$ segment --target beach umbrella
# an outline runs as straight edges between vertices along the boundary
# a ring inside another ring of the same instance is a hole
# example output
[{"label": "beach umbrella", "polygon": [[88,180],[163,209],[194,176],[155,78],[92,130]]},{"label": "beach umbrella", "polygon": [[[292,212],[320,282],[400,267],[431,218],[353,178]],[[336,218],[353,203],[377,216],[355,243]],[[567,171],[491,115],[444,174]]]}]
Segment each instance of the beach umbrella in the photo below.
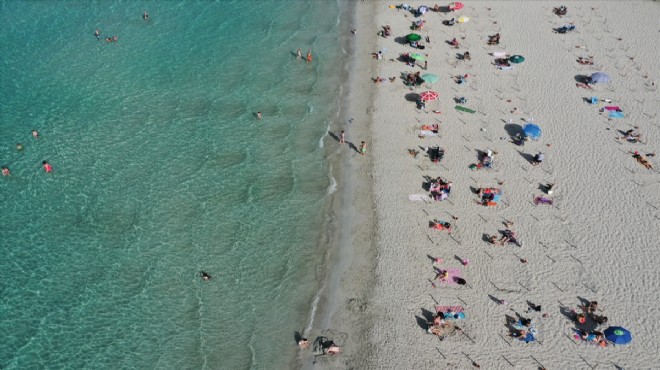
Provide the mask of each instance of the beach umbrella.
[{"label": "beach umbrella", "polygon": [[611,326],[604,330],[605,338],[609,341],[615,344],[622,345],[630,343],[632,340],[632,334],[626,329],[622,327],[616,326]]},{"label": "beach umbrella", "polygon": [[541,128],[538,125],[530,123],[527,123],[523,128],[524,135],[532,139],[536,140],[541,137],[542,132]]},{"label": "beach umbrella", "polygon": [[437,100],[439,96],[439,95],[437,92],[428,90],[430,91],[426,91],[419,94],[422,101],[428,101]]},{"label": "beach umbrella", "polygon": [[421,76],[424,81],[428,83],[434,83],[438,81],[439,81],[439,77],[437,75],[433,74],[426,74]]},{"label": "beach umbrella", "polygon": [[591,83],[606,83],[610,82],[610,76],[602,72],[595,72],[597,73],[593,73],[590,77]]},{"label": "beach umbrella", "polygon": [[461,2],[453,2],[449,4],[449,9],[453,11],[459,10],[463,8],[464,6],[465,5]]},{"label": "beach umbrella", "polygon": [[415,53],[412,53],[409,55],[412,59],[420,61],[425,61],[426,59],[423,55]]},{"label": "beach umbrella", "polygon": [[406,35],[406,40],[410,42],[411,41],[418,41],[422,39],[422,36],[418,34],[413,33]]},{"label": "beach umbrella", "polygon": [[519,55],[514,55],[509,58],[509,61],[512,63],[517,63],[515,64],[521,63],[525,61],[525,59],[523,56]]},{"label": "beach umbrella", "polygon": [[462,16],[457,19],[458,24],[459,23],[465,23],[469,21],[470,19],[471,18],[464,16]]}]

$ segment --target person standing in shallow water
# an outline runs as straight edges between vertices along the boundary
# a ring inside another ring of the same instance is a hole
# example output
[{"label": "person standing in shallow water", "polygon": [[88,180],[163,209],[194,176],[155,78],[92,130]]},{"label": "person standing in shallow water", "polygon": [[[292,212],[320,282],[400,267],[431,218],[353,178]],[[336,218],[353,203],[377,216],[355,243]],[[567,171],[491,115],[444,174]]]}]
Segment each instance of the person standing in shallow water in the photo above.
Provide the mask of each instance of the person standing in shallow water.
[{"label": "person standing in shallow water", "polygon": [[345,133],[342,129],[341,133],[340,131],[339,144],[341,144],[345,143]]},{"label": "person standing in shallow water", "polygon": [[300,48],[298,48],[297,51],[297,59],[302,59],[302,53]]},{"label": "person standing in shallow water", "polygon": [[306,58],[307,62],[311,62],[312,60],[312,55],[311,50],[308,50]]}]

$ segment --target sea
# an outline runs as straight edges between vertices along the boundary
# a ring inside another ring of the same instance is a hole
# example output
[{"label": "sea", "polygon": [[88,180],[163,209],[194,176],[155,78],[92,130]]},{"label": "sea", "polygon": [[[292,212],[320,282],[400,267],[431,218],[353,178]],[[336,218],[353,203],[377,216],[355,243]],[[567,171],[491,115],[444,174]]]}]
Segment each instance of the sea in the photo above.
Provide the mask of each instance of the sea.
[{"label": "sea", "polygon": [[[339,39],[340,15],[349,2],[330,0],[112,1],[0,1],[0,164],[11,170],[11,176],[0,177],[0,369],[62,368],[125,369],[290,369],[296,362],[295,334],[308,328],[322,282],[331,196],[336,186],[324,144],[329,125],[337,119],[341,92],[340,77],[346,58]],[[296,59],[298,47],[304,56],[311,50],[313,62]],[[52,164],[53,172],[45,173],[42,160]],[[207,282],[199,277],[202,270],[213,277]]]}]

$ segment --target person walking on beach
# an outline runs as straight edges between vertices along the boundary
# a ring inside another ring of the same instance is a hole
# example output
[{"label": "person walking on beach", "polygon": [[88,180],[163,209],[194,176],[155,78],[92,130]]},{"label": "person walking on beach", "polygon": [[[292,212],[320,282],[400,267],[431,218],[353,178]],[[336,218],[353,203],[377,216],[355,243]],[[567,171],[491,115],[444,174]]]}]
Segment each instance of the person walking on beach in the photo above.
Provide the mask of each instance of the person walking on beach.
[{"label": "person walking on beach", "polygon": [[312,55],[311,50],[308,50],[306,60],[308,61],[306,62],[311,62],[312,60]]},{"label": "person walking on beach", "polygon": [[345,133],[342,129],[341,133],[340,131],[339,144],[344,144],[345,142]]},{"label": "person walking on beach", "polygon": [[365,141],[362,141],[359,150],[360,153],[363,157],[366,154],[367,150],[367,146]]},{"label": "person walking on beach", "polygon": [[297,50],[297,59],[302,59],[302,55],[301,50],[299,47]]}]

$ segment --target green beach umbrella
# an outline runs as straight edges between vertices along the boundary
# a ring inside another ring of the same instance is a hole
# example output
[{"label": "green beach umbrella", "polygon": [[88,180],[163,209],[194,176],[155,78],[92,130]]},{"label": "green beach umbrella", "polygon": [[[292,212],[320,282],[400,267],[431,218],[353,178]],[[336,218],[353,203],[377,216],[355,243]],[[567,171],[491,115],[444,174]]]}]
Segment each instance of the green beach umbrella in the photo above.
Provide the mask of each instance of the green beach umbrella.
[{"label": "green beach umbrella", "polygon": [[420,61],[425,61],[426,59],[423,55],[415,53],[411,53],[413,54],[410,54],[410,58]]},{"label": "green beach umbrella", "polygon": [[437,75],[433,74],[426,74],[421,76],[421,77],[425,82],[430,83],[434,83],[438,81],[439,81],[439,77]]},{"label": "green beach umbrella", "polygon": [[519,55],[513,55],[515,56],[511,56],[509,59],[511,63],[521,63],[525,61],[525,59],[523,56]]},{"label": "green beach umbrella", "polygon": [[409,41],[418,41],[422,39],[422,36],[418,34],[413,33],[406,35],[406,40]]}]

